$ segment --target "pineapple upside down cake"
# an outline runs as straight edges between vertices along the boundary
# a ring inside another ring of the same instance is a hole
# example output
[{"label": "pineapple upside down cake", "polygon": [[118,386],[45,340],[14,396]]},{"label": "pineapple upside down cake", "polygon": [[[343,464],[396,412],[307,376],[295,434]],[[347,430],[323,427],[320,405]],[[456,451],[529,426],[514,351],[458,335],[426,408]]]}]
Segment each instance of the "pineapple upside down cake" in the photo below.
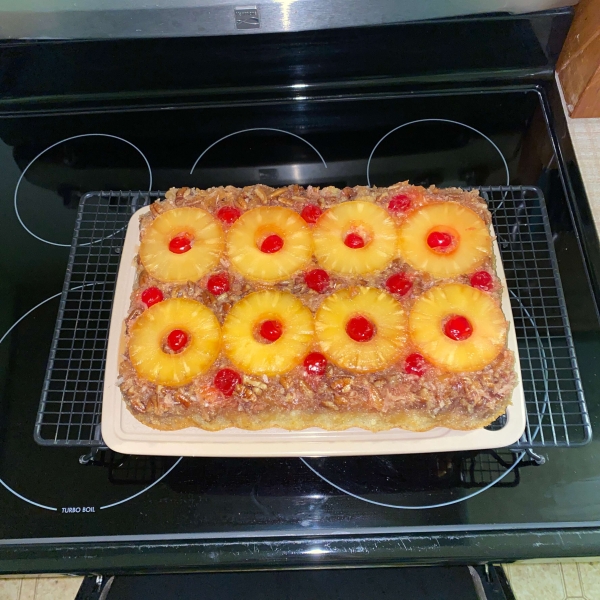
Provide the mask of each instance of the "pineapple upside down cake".
[{"label": "pineapple upside down cake", "polygon": [[508,325],[500,305],[502,286],[496,274],[488,208],[477,191],[415,187],[405,182],[386,188],[353,187],[344,189],[291,186],[275,189],[260,184],[244,188],[172,189],[141,217],[137,277],[126,322],[126,345],[121,361],[119,383],[126,406],[139,421],[156,429],[178,429],[191,426],[213,431],[231,427],[255,430],[274,427],[296,430],[311,427],[338,430],[354,427],[375,431],[397,427],[422,432],[438,426],[462,430],[482,428],[504,413],[516,384],[513,353],[507,348]]}]

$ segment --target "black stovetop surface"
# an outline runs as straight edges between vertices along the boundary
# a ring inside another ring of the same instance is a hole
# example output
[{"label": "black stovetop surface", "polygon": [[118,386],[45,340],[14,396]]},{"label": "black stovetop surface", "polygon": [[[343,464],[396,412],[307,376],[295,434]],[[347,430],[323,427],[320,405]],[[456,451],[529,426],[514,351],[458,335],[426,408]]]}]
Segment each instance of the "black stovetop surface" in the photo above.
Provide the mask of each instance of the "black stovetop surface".
[{"label": "black stovetop surface", "polygon": [[[594,426],[598,421],[598,366],[600,339],[595,310],[544,117],[543,90],[529,85],[511,88],[411,94],[314,101],[300,96],[287,102],[236,107],[189,108],[0,117],[0,328],[3,332],[28,311],[62,289],[79,197],[88,191],[102,189],[149,189],[149,172],[143,154],[151,166],[153,190],[179,186],[245,185],[258,181],[275,186],[291,183],[346,186],[366,183],[367,159],[378,140],[395,126],[426,118],[393,133],[378,148],[370,169],[371,182],[381,186],[409,178],[413,183],[462,186],[506,184],[506,171],[495,146],[464,123],[488,136],[507,159],[511,184],[538,185],[545,192],[585,393]],[[228,459],[125,457],[102,451],[84,466],[79,459],[86,449],[41,447],[33,441],[33,432],[58,306],[58,297],[39,306],[18,324],[0,345],[0,500],[5,517],[0,520],[0,540],[80,539],[171,539],[196,537],[309,536],[335,531],[339,533],[551,527],[600,522],[600,465],[597,441],[583,448],[546,450],[547,463],[535,467],[525,457],[513,470],[514,456],[509,451],[394,457],[309,459],[311,466],[336,484],[373,502],[409,506],[417,510],[388,508],[356,499],[330,486],[298,459]],[[85,134],[106,134],[128,140],[90,135],[57,144],[32,163],[19,187],[16,200],[21,220],[36,238],[19,223],[13,198],[20,174],[39,153],[63,139]],[[231,133],[252,128],[274,128],[295,133],[314,146],[279,131],[250,131],[226,138],[206,153],[190,175],[192,164],[210,144]],[[325,169],[314,148],[328,164]]]},{"label": "black stovetop surface", "polygon": [[[600,253],[585,196],[572,191],[578,170],[551,137],[547,125],[553,66],[571,18],[567,10],[520,17],[497,16],[390,27],[227,38],[98,42],[0,43],[0,506],[0,571],[67,570],[76,562],[80,570],[102,569],[99,547],[114,558],[111,568],[181,568],[201,563],[211,569],[224,551],[234,568],[288,563],[297,541],[304,540],[302,565],[334,556],[341,565],[360,555],[363,562],[388,564],[401,554],[408,560],[455,556],[490,557],[542,554],[544,546],[509,548],[506,533],[514,529],[576,531],[578,555],[588,552],[583,528],[600,529],[600,441],[584,447],[542,450],[547,464],[536,466],[525,456],[515,467],[515,455],[508,451],[307,460],[312,470],[299,459],[201,459],[122,456],[104,451],[80,461],[87,448],[41,447],[34,442],[33,433],[80,198],[90,190],[158,190],[176,186],[246,185],[251,183],[353,186],[367,183],[367,160],[378,140],[395,127],[418,120],[388,136],[374,154],[369,177],[374,185],[387,185],[403,179],[422,184],[474,186],[507,184],[502,154],[508,164],[511,185],[538,185],[545,194],[586,399],[594,429],[600,416],[599,387],[600,332],[586,265],[595,277],[600,267]],[[189,173],[200,153],[225,136],[255,127],[263,129],[233,135],[213,146]],[[215,540],[211,548],[192,552],[192,539]],[[417,552],[417,532],[427,532]],[[316,472],[353,495],[327,484]],[[477,531],[477,537],[464,540],[465,531]],[[40,562],[52,554],[56,562]]]}]

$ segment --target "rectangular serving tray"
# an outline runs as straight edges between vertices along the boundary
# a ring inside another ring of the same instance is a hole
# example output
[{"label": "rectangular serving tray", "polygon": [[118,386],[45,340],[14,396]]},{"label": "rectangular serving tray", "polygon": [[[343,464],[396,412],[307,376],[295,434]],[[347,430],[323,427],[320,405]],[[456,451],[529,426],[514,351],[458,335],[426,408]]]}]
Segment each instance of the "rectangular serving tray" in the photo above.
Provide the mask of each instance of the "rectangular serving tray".
[{"label": "rectangular serving tray", "polygon": [[104,385],[101,428],[104,441],[114,451],[126,454],[231,457],[293,457],[379,455],[478,450],[504,447],[516,443],[524,432],[526,424],[525,400],[518,357],[518,350],[514,324],[504,271],[497,242],[493,243],[497,273],[503,285],[502,309],[509,324],[508,347],[515,353],[518,382],[513,393],[511,405],[507,408],[505,425],[497,430],[480,429],[469,431],[460,431],[440,428],[418,433],[395,428],[388,431],[375,432],[354,428],[341,431],[326,431],[319,428],[291,431],[276,428],[254,431],[231,428],[214,432],[193,428],[170,431],[157,430],[146,426],[133,417],[127,408],[117,384],[120,360],[125,348],[125,319],[129,311],[131,294],[136,278],[135,259],[139,249],[139,218],[150,209],[145,207],[136,212],[130,219],[124,243],[114,298],[109,334]]}]

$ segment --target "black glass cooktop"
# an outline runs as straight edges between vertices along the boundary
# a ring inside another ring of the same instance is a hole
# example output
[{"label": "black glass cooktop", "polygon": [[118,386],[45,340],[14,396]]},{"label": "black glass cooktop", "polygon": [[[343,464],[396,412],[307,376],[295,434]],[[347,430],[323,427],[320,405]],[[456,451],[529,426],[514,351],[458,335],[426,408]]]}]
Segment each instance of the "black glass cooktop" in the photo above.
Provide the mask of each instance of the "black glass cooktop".
[{"label": "black glass cooktop", "polygon": [[513,528],[600,521],[600,466],[597,441],[583,448],[545,450],[546,465],[534,465],[528,456],[506,450],[430,455],[306,459],[204,459],[121,456],[108,451],[87,452],[85,448],[41,447],[34,442],[33,433],[79,200],[88,190],[163,190],[173,186],[244,185],[259,182],[274,186],[290,184],[351,186],[361,184],[387,185],[404,179],[422,185],[537,185],[545,193],[585,393],[594,426],[598,421],[600,332],[582,258],[547,125],[542,91],[533,87],[509,88],[313,100],[299,93],[292,100],[235,106],[147,108],[129,111],[0,116],[0,334],[9,331],[0,343],[0,500],[6,518],[0,519],[0,540],[129,536],[133,539],[273,535],[309,535],[334,532]]}]

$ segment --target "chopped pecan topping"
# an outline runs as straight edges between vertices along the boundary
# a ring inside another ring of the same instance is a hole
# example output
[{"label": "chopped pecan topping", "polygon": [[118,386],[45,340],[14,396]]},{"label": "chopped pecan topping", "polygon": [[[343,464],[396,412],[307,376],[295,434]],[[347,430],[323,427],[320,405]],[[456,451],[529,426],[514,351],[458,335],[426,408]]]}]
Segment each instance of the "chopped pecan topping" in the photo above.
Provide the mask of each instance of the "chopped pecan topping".
[{"label": "chopped pecan topping", "polygon": [[[421,377],[403,372],[404,357],[384,371],[373,373],[350,373],[331,363],[318,378],[306,374],[302,364],[286,374],[275,376],[244,376],[231,395],[227,397],[214,386],[214,378],[219,369],[232,367],[223,353],[208,372],[198,377],[190,384],[177,388],[157,386],[139,378],[127,354],[121,362],[119,384],[126,402],[134,414],[164,418],[183,415],[213,423],[217,417],[238,412],[252,414],[271,411],[301,411],[305,414],[330,413],[347,413],[395,414],[410,410],[435,419],[457,414],[480,418],[492,417],[508,403],[515,381],[513,353],[506,349],[491,365],[476,373],[447,373],[431,365]],[[460,189],[416,188],[404,181],[387,188],[347,187],[341,190],[332,186],[304,188],[296,184],[276,189],[260,184],[241,189],[230,186],[198,190],[186,187],[169,189],[164,200],[152,203],[148,211],[140,220],[140,240],[156,216],[177,206],[193,206],[215,213],[221,206],[233,206],[243,211],[267,205],[288,207],[299,212],[308,204],[317,205],[324,211],[340,202],[360,198],[386,207],[393,196],[411,191],[419,198],[413,206],[418,207],[424,203],[451,200],[469,207],[489,223],[489,211],[476,190],[467,193]],[[227,257],[223,255],[216,271],[227,271],[230,277],[230,290],[215,297],[206,288],[209,273],[200,281],[175,284],[155,281],[135,257],[138,279],[131,296],[131,308],[126,320],[127,331],[145,309],[140,300],[141,292],[151,286],[158,286],[165,299],[177,297],[193,298],[211,308],[221,323],[234,304],[248,294],[269,287],[289,291],[299,297],[311,311],[316,312],[323,301],[323,296],[308,288],[302,272],[272,286],[244,279],[232,269]],[[401,272],[411,279],[413,285],[409,293],[398,299],[408,313],[416,298],[438,282],[431,277],[414,271],[398,257],[384,271],[353,277],[331,274],[328,293],[345,288],[358,293],[358,284],[383,289],[390,275]],[[480,267],[494,274],[494,265],[491,259]],[[500,300],[501,286],[496,285],[490,293]],[[469,284],[469,276],[457,276],[453,281]],[[305,270],[320,268],[314,259]],[[397,222],[403,215],[394,215]],[[408,347],[406,355],[415,350]]]}]

